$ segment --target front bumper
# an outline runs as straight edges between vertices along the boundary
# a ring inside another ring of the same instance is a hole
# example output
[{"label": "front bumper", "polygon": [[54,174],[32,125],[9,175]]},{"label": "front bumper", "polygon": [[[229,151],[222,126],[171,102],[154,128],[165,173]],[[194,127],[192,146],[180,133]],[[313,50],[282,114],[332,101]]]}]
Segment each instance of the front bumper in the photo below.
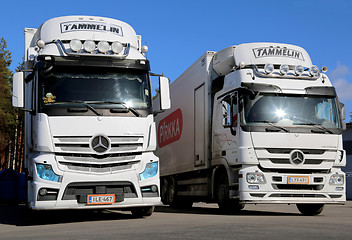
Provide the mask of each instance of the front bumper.
[{"label": "front bumper", "polygon": [[[245,203],[286,203],[284,204],[309,203],[336,204],[342,204],[346,201],[345,188],[346,190],[345,183],[338,185],[333,185],[329,183],[330,177],[334,174],[339,174],[345,176],[345,175],[341,170],[337,169],[331,173],[301,174],[295,174],[267,172],[262,172],[258,167],[248,167],[241,170],[240,173],[243,177],[239,181],[239,192],[240,202]],[[247,173],[252,173],[255,172],[262,173],[265,178],[265,184],[248,183],[246,179]],[[295,177],[305,179],[309,182],[289,184],[289,177]]]}]

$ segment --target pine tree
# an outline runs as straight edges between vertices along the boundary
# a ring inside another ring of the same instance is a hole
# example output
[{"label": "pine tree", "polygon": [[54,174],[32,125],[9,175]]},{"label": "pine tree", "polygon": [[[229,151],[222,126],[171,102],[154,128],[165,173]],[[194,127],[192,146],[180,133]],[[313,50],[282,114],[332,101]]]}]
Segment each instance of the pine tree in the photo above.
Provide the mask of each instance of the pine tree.
[{"label": "pine tree", "polygon": [[1,37],[0,44],[0,150],[1,168],[6,167],[7,161],[7,155],[11,148],[11,142],[13,141],[16,124],[16,110],[12,106],[12,96],[11,92],[12,86],[12,72],[9,68],[12,61],[11,58],[11,54],[9,50],[7,50],[7,43],[5,39]]}]

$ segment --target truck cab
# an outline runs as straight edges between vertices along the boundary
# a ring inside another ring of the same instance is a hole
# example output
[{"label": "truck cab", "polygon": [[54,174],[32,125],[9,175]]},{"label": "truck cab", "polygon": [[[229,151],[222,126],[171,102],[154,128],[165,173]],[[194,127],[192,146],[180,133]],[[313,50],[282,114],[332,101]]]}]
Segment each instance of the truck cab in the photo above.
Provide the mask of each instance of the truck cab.
[{"label": "truck cab", "polygon": [[[25,65],[22,71],[14,75],[14,88],[13,105],[25,111],[25,167],[27,171],[27,204],[33,209],[101,208],[130,208],[135,215],[151,215],[155,205],[160,204],[159,185],[159,160],[153,153],[156,144],[150,81],[150,66],[145,54],[147,47],[141,45],[141,36],[137,35],[131,26],[121,21],[109,18],[88,16],[65,16],[51,19],[42,24],[38,29],[25,28]],[[168,95],[168,85],[161,85],[160,94],[165,97],[160,102],[165,109],[169,103]],[[168,83],[166,77],[160,77],[160,81]]]}]

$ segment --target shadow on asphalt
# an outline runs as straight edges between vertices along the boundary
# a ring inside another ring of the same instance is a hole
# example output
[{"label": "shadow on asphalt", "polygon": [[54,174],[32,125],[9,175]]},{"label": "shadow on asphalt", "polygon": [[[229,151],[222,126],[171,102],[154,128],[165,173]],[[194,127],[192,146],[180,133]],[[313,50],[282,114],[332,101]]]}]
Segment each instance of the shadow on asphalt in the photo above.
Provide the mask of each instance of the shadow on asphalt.
[{"label": "shadow on asphalt", "polygon": [[227,216],[231,215],[246,216],[302,216],[301,214],[297,213],[274,212],[268,211],[244,210],[237,211],[231,212],[224,212],[217,208],[196,207],[188,208],[172,208],[168,206],[160,206],[155,209],[155,212],[170,213],[181,213],[185,214],[214,215],[222,215]]},{"label": "shadow on asphalt", "polygon": [[[36,211],[28,210],[24,205],[16,206],[0,205],[0,224],[14,225],[19,226],[27,226],[46,225],[67,223],[95,221],[118,220],[126,220],[137,219],[138,217],[133,216],[130,211],[110,210],[106,209],[98,210],[56,210]],[[256,216],[300,216],[300,214],[263,211],[243,210],[237,212],[223,213],[217,208],[195,207],[184,209],[177,209],[166,206],[159,206],[155,208],[155,212],[164,213],[175,213],[205,215],[220,215]]]},{"label": "shadow on asphalt", "polygon": [[27,226],[44,225],[57,224],[79,222],[97,221],[114,220],[122,220],[137,219],[128,211],[113,211],[105,209],[99,210],[56,210],[35,211],[27,209],[25,206],[5,206],[1,205],[0,208],[0,224],[4,224],[20,226]]}]

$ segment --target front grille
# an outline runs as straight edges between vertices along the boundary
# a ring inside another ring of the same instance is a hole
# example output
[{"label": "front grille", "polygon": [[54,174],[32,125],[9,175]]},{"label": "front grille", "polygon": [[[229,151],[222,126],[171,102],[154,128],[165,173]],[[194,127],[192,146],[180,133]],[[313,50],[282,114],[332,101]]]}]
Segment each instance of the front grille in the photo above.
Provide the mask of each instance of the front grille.
[{"label": "front grille", "polygon": [[[87,153],[95,155],[98,154],[90,147],[92,136],[54,136],[54,144],[56,153],[76,153],[87,154]],[[112,154],[128,152],[135,152],[142,151],[143,147],[143,140],[144,142],[143,136],[108,136],[111,145],[109,151],[105,154]]]},{"label": "front grille", "polygon": [[136,190],[134,186],[131,182],[123,181],[121,182],[95,182],[73,183],[69,184],[66,188],[62,197],[62,200],[77,200],[78,203],[86,203],[87,195],[98,194],[115,194],[115,201],[123,201],[124,198],[138,198]]},{"label": "front grille", "polygon": [[277,190],[320,190],[325,186],[323,185],[313,185],[295,184],[272,184],[273,188]]},{"label": "front grille", "polygon": [[276,194],[272,194],[268,197],[277,198],[326,198],[326,196],[322,194],[298,194],[282,193],[274,193]]},{"label": "front grille", "polygon": [[[290,169],[291,173],[297,172],[303,170],[322,171],[331,169],[336,157],[337,152],[332,150],[318,149],[306,149],[284,148],[256,148],[255,151],[256,155],[258,158],[260,165],[263,169],[271,169],[271,171],[278,169]],[[296,161],[296,152],[301,153],[302,159],[297,159],[301,161]]]},{"label": "front grille", "polygon": [[63,162],[59,161],[60,164],[67,166],[68,169],[71,170],[88,172],[101,173],[111,172],[129,169],[132,168],[133,164],[136,164],[140,162],[140,161],[127,162],[123,163],[106,164],[102,165],[98,164],[80,163],[73,163]]}]

